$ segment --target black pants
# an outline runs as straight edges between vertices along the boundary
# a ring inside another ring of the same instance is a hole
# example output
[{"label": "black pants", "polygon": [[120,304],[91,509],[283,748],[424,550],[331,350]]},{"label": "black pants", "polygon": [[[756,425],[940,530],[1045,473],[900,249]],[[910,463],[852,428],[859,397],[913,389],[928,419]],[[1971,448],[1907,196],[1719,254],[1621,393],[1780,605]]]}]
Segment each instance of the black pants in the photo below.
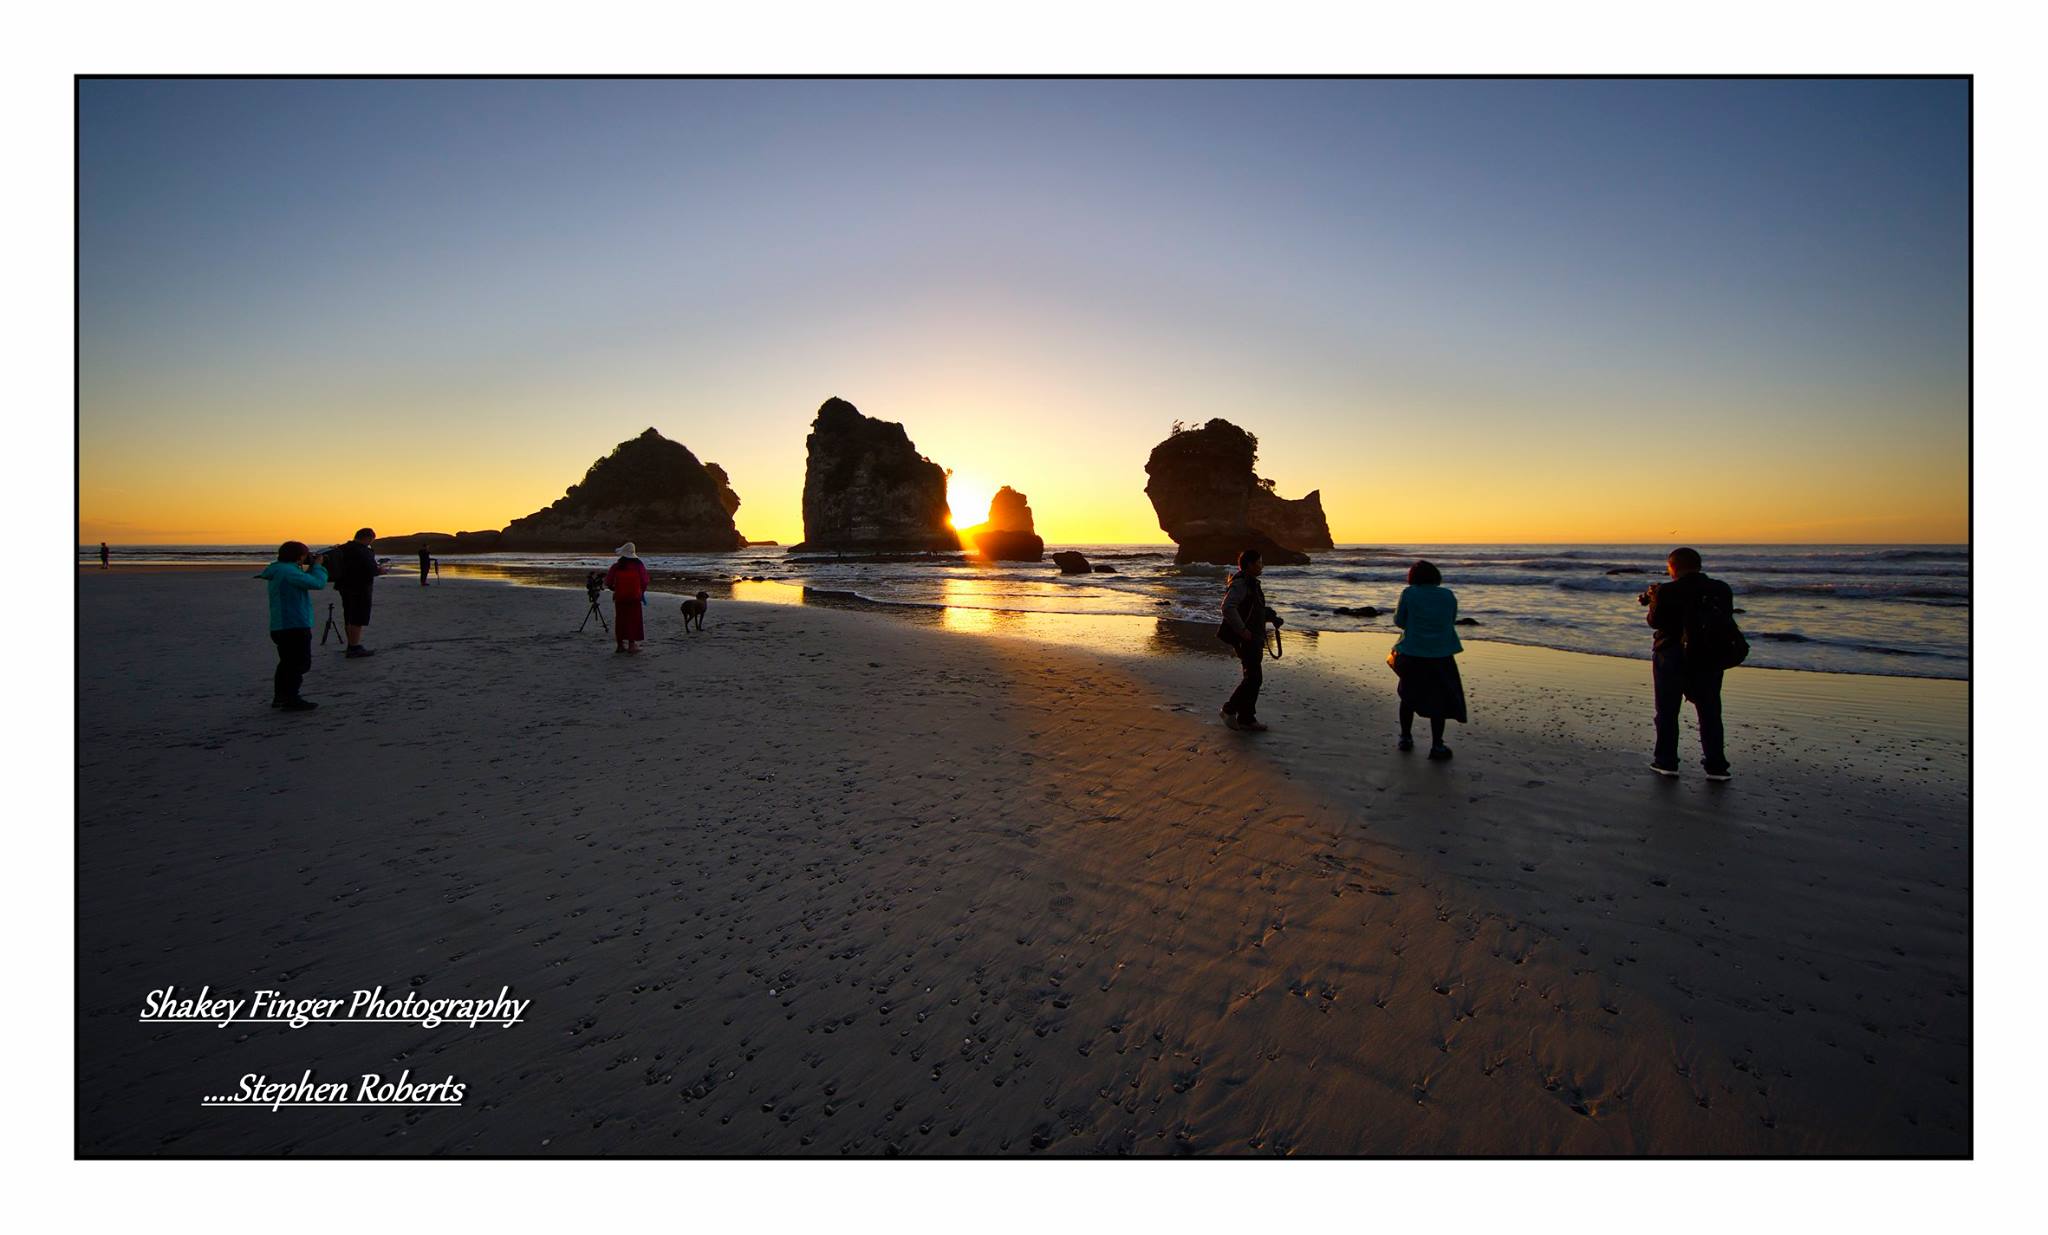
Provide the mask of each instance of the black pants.
[{"label": "black pants", "polygon": [[1655,702],[1655,762],[1662,767],[1677,768],[1678,756],[1679,717],[1683,701],[1689,697],[1694,703],[1701,736],[1704,769],[1709,773],[1725,773],[1729,767],[1725,753],[1721,701],[1722,669],[1694,670],[1685,666],[1681,649],[1669,648],[1653,652],[1653,675]]},{"label": "black pants", "polygon": [[277,649],[279,658],[274,677],[274,700],[288,700],[298,698],[303,680],[312,663],[312,629],[307,627],[271,631],[271,638]]},{"label": "black pants", "polygon": [[1254,640],[1236,649],[1242,668],[1241,681],[1225,705],[1224,711],[1244,721],[1256,720],[1255,710],[1262,682],[1263,645],[1259,640]]}]

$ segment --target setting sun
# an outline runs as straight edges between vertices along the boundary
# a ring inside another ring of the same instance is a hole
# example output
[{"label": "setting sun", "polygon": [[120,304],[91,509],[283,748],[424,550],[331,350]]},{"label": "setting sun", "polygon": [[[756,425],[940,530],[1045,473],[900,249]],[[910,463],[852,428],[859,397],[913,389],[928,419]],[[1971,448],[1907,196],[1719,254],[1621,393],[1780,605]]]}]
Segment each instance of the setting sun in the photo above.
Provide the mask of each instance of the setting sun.
[{"label": "setting sun", "polygon": [[997,486],[976,474],[952,470],[948,475],[947,499],[950,512],[949,523],[956,528],[970,527],[986,521]]}]

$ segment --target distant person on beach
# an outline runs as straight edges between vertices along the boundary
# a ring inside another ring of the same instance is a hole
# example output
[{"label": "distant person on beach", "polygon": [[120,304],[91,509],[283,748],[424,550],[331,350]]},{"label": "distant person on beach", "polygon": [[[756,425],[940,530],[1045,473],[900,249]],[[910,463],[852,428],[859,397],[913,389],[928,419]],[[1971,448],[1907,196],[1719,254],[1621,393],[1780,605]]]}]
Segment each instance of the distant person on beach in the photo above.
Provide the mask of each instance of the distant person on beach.
[{"label": "distant person on beach", "polygon": [[336,587],[343,600],[347,658],[365,658],[374,654],[372,650],[361,646],[363,631],[370,621],[374,580],[383,572],[374,554],[375,532],[369,528],[358,529],[354,539],[340,548],[336,567]]},{"label": "distant person on beach", "polygon": [[1267,623],[1281,624],[1279,616],[1267,606],[1259,578],[1263,571],[1260,550],[1251,547],[1239,555],[1237,573],[1230,579],[1223,605],[1223,620],[1217,635],[1235,650],[1242,668],[1241,682],[1220,710],[1227,728],[1263,733],[1269,727],[1256,719],[1256,704],[1262,684],[1262,663],[1264,656],[1264,628]]},{"label": "distant person on beach", "polygon": [[321,556],[311,554],[304,543],[290,540],[279,547],[277,559],[256,576],[267,582],[270,617],[270,636],[279,656],[274,678],[272,708],[298,712],[313,710],[318,705],[300,696],[303,680],[312,663],[312,604],[309,592],[326,587],[329,578]]},{"label": "distant person on beach", "polygon": [[1456,659],[1463,646],[1456,632],[1457,600],[1454,592],[1442,585],[1441,570],[1427,560],[1417,560],[1407,572],[1407,586],[1399,597],[1393,621],[1404,633],[1394,646],[1388,661],[1399,679],[1399,751],[1413,750],[1412,723],[1417,714],[1430,718],[1432,742],[1428,759],[1447,760],[1453,754],[1443,739],[1447,720],[1467,723],[1466,703]]},{"label": "distant person on beach", "polygon": [[109,566],[109,559],[110,555],[109,548],[106,542],[100,542],[98,553],[100,564],[100,569],[107,570]]},{"label": "distant person on beach", "polygon": [[638,653],[644,636],[643,611],[651,580],[647,567],[637,556],[636,543],[629,541],[617,549],[620,559],[610,567],[605,576],[605,586],[612,590],[615,598],[615,653]]},{"label": "distant person on beach", "polygon": [[1646,621],[1653,629],[1653,680],[1655,711],[1655,746],[1650,768],[1662,776],[1678,777],[1678,732],[1682,701],[1692,699],[1698,720],[1706,779],[1724,782],[1732,778],[1726,755],[1720,691],[1724,672],[1746,658],[1748,646],[1735,623],[1732,588],[1704,574],[1701,556],[1694,548],[1674,548],[1667,558],[1668,583],[1651,585],[1637,599],[1647,607]]},{"label": "distant person on beach", "polygon": [[434,565],[434,561],[427,549],[423,546],[418,552],[420,583],[422,587],[428,586],[428,578],[430,570]]}]

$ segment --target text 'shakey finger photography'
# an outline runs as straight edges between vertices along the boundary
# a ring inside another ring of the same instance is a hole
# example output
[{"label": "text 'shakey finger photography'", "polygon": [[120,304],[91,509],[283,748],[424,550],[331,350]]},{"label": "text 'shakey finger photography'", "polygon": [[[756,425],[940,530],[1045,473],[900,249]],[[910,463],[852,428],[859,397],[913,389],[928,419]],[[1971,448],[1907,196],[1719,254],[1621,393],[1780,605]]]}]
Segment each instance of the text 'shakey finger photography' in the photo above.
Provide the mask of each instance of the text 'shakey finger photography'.
[{"label": "text 'shakey finger photography'", "polygon": [[247,79],[78,79],[77,1155],[92,1158],[1970,1157],[1972,1153],[1969,79]]}]

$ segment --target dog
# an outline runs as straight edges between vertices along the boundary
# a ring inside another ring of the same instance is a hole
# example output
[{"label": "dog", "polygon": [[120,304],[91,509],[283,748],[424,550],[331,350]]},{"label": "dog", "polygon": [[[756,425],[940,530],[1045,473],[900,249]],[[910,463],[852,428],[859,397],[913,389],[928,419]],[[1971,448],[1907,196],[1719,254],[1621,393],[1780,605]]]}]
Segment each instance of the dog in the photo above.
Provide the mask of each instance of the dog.
[{"label": "dog", "polygon": [[693,599],[685,599],[680,603],[685,631],[690,630],[693,620],[698,631],[702,632],[705,614],[708,606],[708,593],[700,590]]}]

